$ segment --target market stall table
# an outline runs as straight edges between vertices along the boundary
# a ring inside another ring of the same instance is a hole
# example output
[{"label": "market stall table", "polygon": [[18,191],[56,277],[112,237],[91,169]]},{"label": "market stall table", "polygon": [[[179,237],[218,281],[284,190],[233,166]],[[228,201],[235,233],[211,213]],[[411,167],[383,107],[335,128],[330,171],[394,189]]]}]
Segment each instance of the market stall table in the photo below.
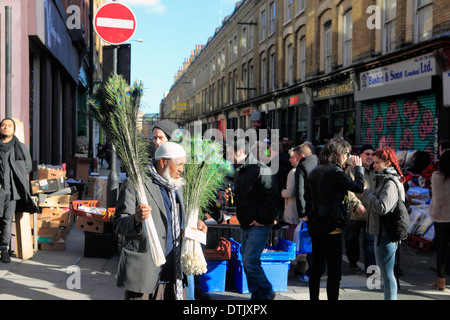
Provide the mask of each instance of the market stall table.
[{"label": "market stall table", "polygon": [[206,245],[205,249],[212,249],[216,247],[221,237],[228,239],[232,238],[238,240],[236,241],[241,241],[241,230],[234,211],[220,210],[224,217],[224,221],[220,224],[216,221],[207,215],[207,219],[205,222],[208,228]]}]

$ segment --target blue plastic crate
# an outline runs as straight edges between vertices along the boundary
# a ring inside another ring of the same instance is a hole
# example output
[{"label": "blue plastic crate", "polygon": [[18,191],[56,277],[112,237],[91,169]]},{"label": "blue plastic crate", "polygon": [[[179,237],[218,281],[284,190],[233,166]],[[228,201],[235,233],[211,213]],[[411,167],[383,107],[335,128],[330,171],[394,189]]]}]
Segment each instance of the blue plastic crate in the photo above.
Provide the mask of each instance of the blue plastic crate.
[{"label": "blue plastic crate", "polygon": [[[270,250],[275,250],[278,252],[263,252],[261,255],[261,261],[287,261],[296,259],[296,245],[292,242],[285,239],[279,238],[276,246],[266,246],[265,249]],[[231,248],[231,254],[232,258],[237,260],[242,261],[241,247],[242,247],[240,243],[236,242],[233,238],[230,238]]]},{"label": "blue plastic crate", "polygon": [[203,292],[224,292],[225,290],[226,275],[228,266],[228,260],[207,260],[207,272],[200,275],[200,287]]},{"label": "blue plastic crate", "polygon": [[[288,272],[290,267],[290,261],[261,261],[262,267],[268,280],[272,284],[272,288],[274,292],[282,292],[287,291],[288,276]],[[241,293],[249,293],[247,279],[242,262],[234,259],[230,261],[230,265],[228,273],[228,277],[231,279],[232,287]]]}]

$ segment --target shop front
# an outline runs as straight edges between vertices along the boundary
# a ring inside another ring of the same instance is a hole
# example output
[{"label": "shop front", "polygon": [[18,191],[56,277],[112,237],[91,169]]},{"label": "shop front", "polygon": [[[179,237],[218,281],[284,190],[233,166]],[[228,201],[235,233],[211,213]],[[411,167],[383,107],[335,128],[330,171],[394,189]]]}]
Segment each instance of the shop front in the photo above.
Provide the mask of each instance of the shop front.
[{"label": "shop front", "polygon": [[307,139],[308,120],[307,107],[305,103],[305,97],[303,93],[299,93],[279,98],[278,100],[279,110],[279,121],[280,137],[287,137],[294,141],[295,145],[299,144]]},{"label": "shop front", "polygon": [[324,144],[328,139],[339,136],[348,139],[353,144],[355,144],[356,122],[356,116],[357,108],[354,102],[354,86],[353,82],[349,77],[342,80],[330,82],[318,87],[312,87],[313,110],[312,114],[313,136],[313,143],[317,145]]},{"label": "shop front", "polygon": [[250,107],[246,107],[241,109],[240,108],[239,123],[240,123],[239,127],[244,130],[244,131],[249,129],[254,128],[254,126],[251,118],[253,111],[254,113],[254,108]]},{"label": "shop front", "polygon": [[363,143],[372,144],[375,148],[388,146],[396,150],[417,150],[435,153],[438,139],[438,122],[440,87],[435,76],[439,74],[438,66],[433,53],[426,54],[360,73],[360,90],[355,93],[355,99],[362,102],[361,137]]}]

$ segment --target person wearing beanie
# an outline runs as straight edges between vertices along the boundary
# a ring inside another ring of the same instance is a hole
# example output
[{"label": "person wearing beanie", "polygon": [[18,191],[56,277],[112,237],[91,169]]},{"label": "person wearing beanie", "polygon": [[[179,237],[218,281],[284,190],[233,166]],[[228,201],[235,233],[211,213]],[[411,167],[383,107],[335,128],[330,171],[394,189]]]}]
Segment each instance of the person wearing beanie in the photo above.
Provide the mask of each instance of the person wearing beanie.
[{"label": "person wearing beanie", "polygon": [[32,161],[27,147],[22,143],[18,139],[15,135],[16,126],[14,120],[10,118],[5,118],[0,123],[0,230],[1,232],[0,239],[1,261],[8,264],[11,260],[8,252],[11,239],[11,233],[13,217],[15,211],[31,212],[40,212],[31,197],[29,192],[30,184],[27,175],[32,171]]},{"label": "person wearing beanie", "polygon": [[[350,209],[351,212],[345,236],[346,247],[346,251],[351,270],[355,271],[359,270],[357,263],[360,257],[360,232],[363,231],[363,251],[365,270],[366,274],[369,266],[376,264],[374,250],[374,237],[366,231],[366,227],[368,215],[366,209],[361,199],[361,194],[356,194],[350,191],[348,193]],[[360,156],[364,170],[364,188],[369,188],[371,179],[373,175],[373,160],[372,156],[374,151],[373,146],[366,144],[361,147]],[[354,170],[350,166],[346,171],[347,175],[353,179],[354,177]]]},{"label": "person wearing beanie", "polygon": [[152,132],[153,140],[154,142],[157,147],[161,146],[162,144],[169,141],[173,138],[172,136],[175,130],[179,129],[178,125],[168,120],[162,120],[158,122],[157,122],[153,128]]}]

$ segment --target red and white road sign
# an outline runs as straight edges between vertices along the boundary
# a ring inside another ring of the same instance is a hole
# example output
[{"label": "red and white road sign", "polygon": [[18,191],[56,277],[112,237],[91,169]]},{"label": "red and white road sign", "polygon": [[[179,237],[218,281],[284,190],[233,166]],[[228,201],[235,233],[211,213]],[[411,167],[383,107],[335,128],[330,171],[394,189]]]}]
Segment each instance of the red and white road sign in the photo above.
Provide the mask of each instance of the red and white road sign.
[{"label": "red and white road sign", "polygon": [[116,2],[111,2],[103,5],[96,11],[93,22],[94,28],[98,36],[103,40],[111,44],[118,45],[123,43],[132,38],[136,30],[137,21],[133,11],[126,5]]}]

